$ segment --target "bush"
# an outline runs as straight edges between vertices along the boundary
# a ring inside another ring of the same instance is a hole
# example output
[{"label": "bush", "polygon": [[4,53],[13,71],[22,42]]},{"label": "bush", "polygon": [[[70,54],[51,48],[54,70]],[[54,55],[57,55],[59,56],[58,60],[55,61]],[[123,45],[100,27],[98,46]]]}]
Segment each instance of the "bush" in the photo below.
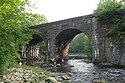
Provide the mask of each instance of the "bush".
[{"label": "bush", "polygon": [[[38,31],[35,31],[28,28],[29,27],[37,24],[33,24],[35,23],[39,24],[40,21],[41,23],[41,19],[45,17],[36,14],[32,14],[30,10],[29,12],[27,8],[31,6],[31,4],[27,2],[29,1],[27,0],[2,0],[0,3],[0,73],[7,70],[7,68],[8,68],[17,64],[15,60],[20,58],[19,52],[21,52],[21,49],[23,45],[24,45],[32,39],[32,35]],[[34,20],[35,22],[32,21]]]},{"label": "bush", "polygon": [[117,39],[119,41],[120,41],[124,38],[125,32],[124,33],[125,29],[125,5],[122,3],[125,1],[117,1],[107,0],[103,0],[105,1],[101,1],[97,8],[94,12],[94,16],[97,17],[97,20],[100,21],[104,20],[106,22],[110,24],[111,24],[111,28],[107,34],[106,32],[106,36],[109,37],[113,37]]},{"label": "bush", "polygon": [[[110,0],[106,0],[102,1],[99,3],[97,8],[94,12],[94,16],[96,16],[99,20],[104,18],[107,17],[107,15],[108,13],[123,7],[123,4],[119,2]],[[110,16],[108,16],[108,17],[109,17]]]}]

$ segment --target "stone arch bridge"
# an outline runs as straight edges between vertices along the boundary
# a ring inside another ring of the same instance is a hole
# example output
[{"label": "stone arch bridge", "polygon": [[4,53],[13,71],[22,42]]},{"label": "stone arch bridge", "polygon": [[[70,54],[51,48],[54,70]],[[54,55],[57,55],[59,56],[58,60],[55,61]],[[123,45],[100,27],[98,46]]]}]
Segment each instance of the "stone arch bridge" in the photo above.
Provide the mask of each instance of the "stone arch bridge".
[{"label": "stone arch bridge", "polygon": [[[56,50],[61,50],[60,57],[66,58],[67,52],[67,48],[68,48],[71,41],[77,34],[81,33],[85,33],[87,35],[91,42],[93,55],[94,56],[93,59],[95,62],[104,62],[102,61],[110,62],[116,64],[122,63],[123,64],[125,63],[124,54],[123,54],[121,58],[122,62],[119,59],[118,61],[119,54],[120,54],[118,49],[114,42],[109,38],[108,39],[105,35],[108,30],[109,30],[111,25],[107,23],[105,22],[107,21],[100,21],[102,22],[97,21],[97,20],[92,14],[90,15],[82,16],[69,19],[53,22],[45,24],[37,25],[38,26],[33,26],[30,28],[38,30],[42,33],[41,34],[40,36],[36,35],[34,35],[33,39],[27,44],[33,48],[31,49],[36,48],[38,49],[34,50],[31,51],[32,56],[38,56],[39,42],[43,41],[41,40],[45,41],[46,46],[47,50],[47,55],[50,57],[52,57],[56,55]],[[119,52],[116,52],[117,51]]]}]

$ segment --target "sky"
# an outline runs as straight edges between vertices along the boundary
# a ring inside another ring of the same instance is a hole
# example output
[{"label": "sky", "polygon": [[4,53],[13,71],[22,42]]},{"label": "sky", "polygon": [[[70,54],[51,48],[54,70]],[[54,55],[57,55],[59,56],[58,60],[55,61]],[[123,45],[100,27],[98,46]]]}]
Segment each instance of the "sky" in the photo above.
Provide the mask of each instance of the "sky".
[{"label": "sky", "polygon": [[46,18],[48,22],[52,22],[66,19],[75,17],[82,16],[86,15],[91,14],[93,13],[93,9],[94,11],[97,7],[97,3],[98,4],[100,0],[32,0],[33,4],[34,2],[37,7],[37,9],[32,11],[35,13],[39,13],[37,14],[45,15]]}]

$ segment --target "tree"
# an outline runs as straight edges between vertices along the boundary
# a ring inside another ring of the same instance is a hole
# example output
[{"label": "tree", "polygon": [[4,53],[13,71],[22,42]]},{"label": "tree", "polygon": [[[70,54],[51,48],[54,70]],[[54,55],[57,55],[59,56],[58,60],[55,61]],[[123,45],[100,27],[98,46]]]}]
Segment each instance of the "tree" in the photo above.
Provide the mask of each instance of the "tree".
[{"label": "tree", "polygon": [[92,58],[92,48],[91,43],[87,36],[85,34],[81,33],[82,34],[78,34],[72,41],[70,47],[70,53],[81,53],[86,54],[88,58]]},{"label": "tree", "polygon": [[84,49],[84,43],[83,45],[84,38],[84,34],[79,34],[75,37],[74,38],[71,43],[70,48],[70,52],[73,53],[83,53]]},{"label": "tree", "polygon": [[34,13],[32,18],[30,18],[30,20],[32,23],[32,25],[44,24],[48,22],[47,21],[44,15],[35,14]]},{"label": "tree", "polygon": [[99,20],[97,21],[102,21],[102,20],[110,24],[111,26],[110,30],[105,34],[107,35],[105,36],[114,38],[119,42],[121,42],[123,39],[125,34],[124,30],[125,32],[125,14],[124,16],[125,11],[124,13],[125,7],[125,0],[114,0],[116,1],[112,0],[104,0],[102,1],[101,1],[97,8],[94,12],[94,16]]},{"label": "tree", "polygon": [[27,5],[29,7],[30,5],[27,0],[1,0],[0,5],[0,73],[3,73],[3,70],[5,70],[9,67],[14,66],[15,63],[16,65],[16,58],[20,58],[20,56],[18,52],[24,43],[29,42],[32,37],[33,33],[37,32],[28,28],[29,27],[33,25],[34,25],[32,21],[30,20],[37,20],[40,15],[36,14],[33,14],[27,9],[26,8]]},{"label": "tree", "polygon": [[88,59],[92,59],[93,55],[92,57],[92,48],[91,43],[87,36],[84,36],[84,54],[86,54]]}]

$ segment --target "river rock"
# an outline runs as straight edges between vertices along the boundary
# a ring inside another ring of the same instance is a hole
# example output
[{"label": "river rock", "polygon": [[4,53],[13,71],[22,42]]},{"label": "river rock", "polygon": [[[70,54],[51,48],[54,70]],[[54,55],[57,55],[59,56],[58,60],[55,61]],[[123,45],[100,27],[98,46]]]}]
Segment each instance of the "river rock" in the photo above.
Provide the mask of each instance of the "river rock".
[{"label": "river rock", "polygon": [[54,83],[58,83],[58,81],[53,77],[48,77],[46,81],[46,82],[50,82],[49,83],[51,82]]},{"label": "river rock", "polygon": [[42,72],[38,73],[41,75],[46,75]]},{"label": "river rock", "polygon": [[19,83],[24,83],[22,79]]},{"label": "river rock", "polygon": [[75,67],[72,65],[68,66],[71,67]]},{"label": "river rock", "polygon": [[9,83],[18,83],[18,81],[12,81]]},{"label": "river rock", "polygon": [[97,65],[104,66],[113,66],[113,64],[109,63],[102,63],[104,62],[100,63]]},{"label": "river rock", "polygon": [[40,81],[40,83],[46,83],[45,80],[41,80],[43,81]]},{"label": "river rock", "polygon": [[72,73],[68,73],[69,76],[72,76],[74,74]]},{"label": "river rock", "polygon": [[56,78],[58,81],[62,81],[63,79],[62,80],[61,76],[57,76]]},{"label": "river rock", "polygon": [[11,79],[11,81],[15,81],[15,76],[12,76]]},{"label": "river rock", "polygon": [[17,81],[21,81],[23,79],[18,77],[16,79]]},{"label": "river rock", "polygon": [[7,70],[11,72],[16,70],[16,68],[12,68]]},{"label": "river rock", "polygon": [[95,78],[94,80],[93,78],[93,83],[102,83],[105,82],[103,83],[107,82],[103,79]]},{"label": "river rock", "polygon": [[93,72],[93,74],[96,74],[96,72]]},{"label": "river rock", "polygon": [[3,75],[3,79],[7,79],[6,75]]},{"label": "river rock", "polygon": [[65,80],[70,80],[70,77],[66,75],[65,76],[61,76],[62,79]]},{"label": "river rock", "polygon": [[119,72],[124,76],[125,76],[125,72]]},{"label": "river rock", "polygon": [[17,72],[22,73],[24,72],[23,68],[19,68],[21,69]]},{"label": "river rock", "polygon": [[39,75],[39,77],[42,77],[40,78],[45,77],[46,77],[46,75]]},{"label": "river rock", "polygon": [[61,76],[62,79],[65,80],[67,79],[66,76]]},{"label": "river rock", "polygon": [[55,66],[60,67],[61,67],[61,64],[58,64]]},{"label": "river rock", "polygon": [[[6,78],[6,82],[9,83],[12,81],[8,79],[7,80]],[[0,83],[1,83],[1,82],[0,81]]]},{"label": "river rock", "polygon": [[47,64],[46,65],[45,63],[41,65],[47,67],[49,65]]},{"label": "river rock", "polygon": [[40,74],[36,73],[35,76],[38,76]]},{"label": "river rock", "polygon": [[34,74],[30,77],[36,77]]}]

